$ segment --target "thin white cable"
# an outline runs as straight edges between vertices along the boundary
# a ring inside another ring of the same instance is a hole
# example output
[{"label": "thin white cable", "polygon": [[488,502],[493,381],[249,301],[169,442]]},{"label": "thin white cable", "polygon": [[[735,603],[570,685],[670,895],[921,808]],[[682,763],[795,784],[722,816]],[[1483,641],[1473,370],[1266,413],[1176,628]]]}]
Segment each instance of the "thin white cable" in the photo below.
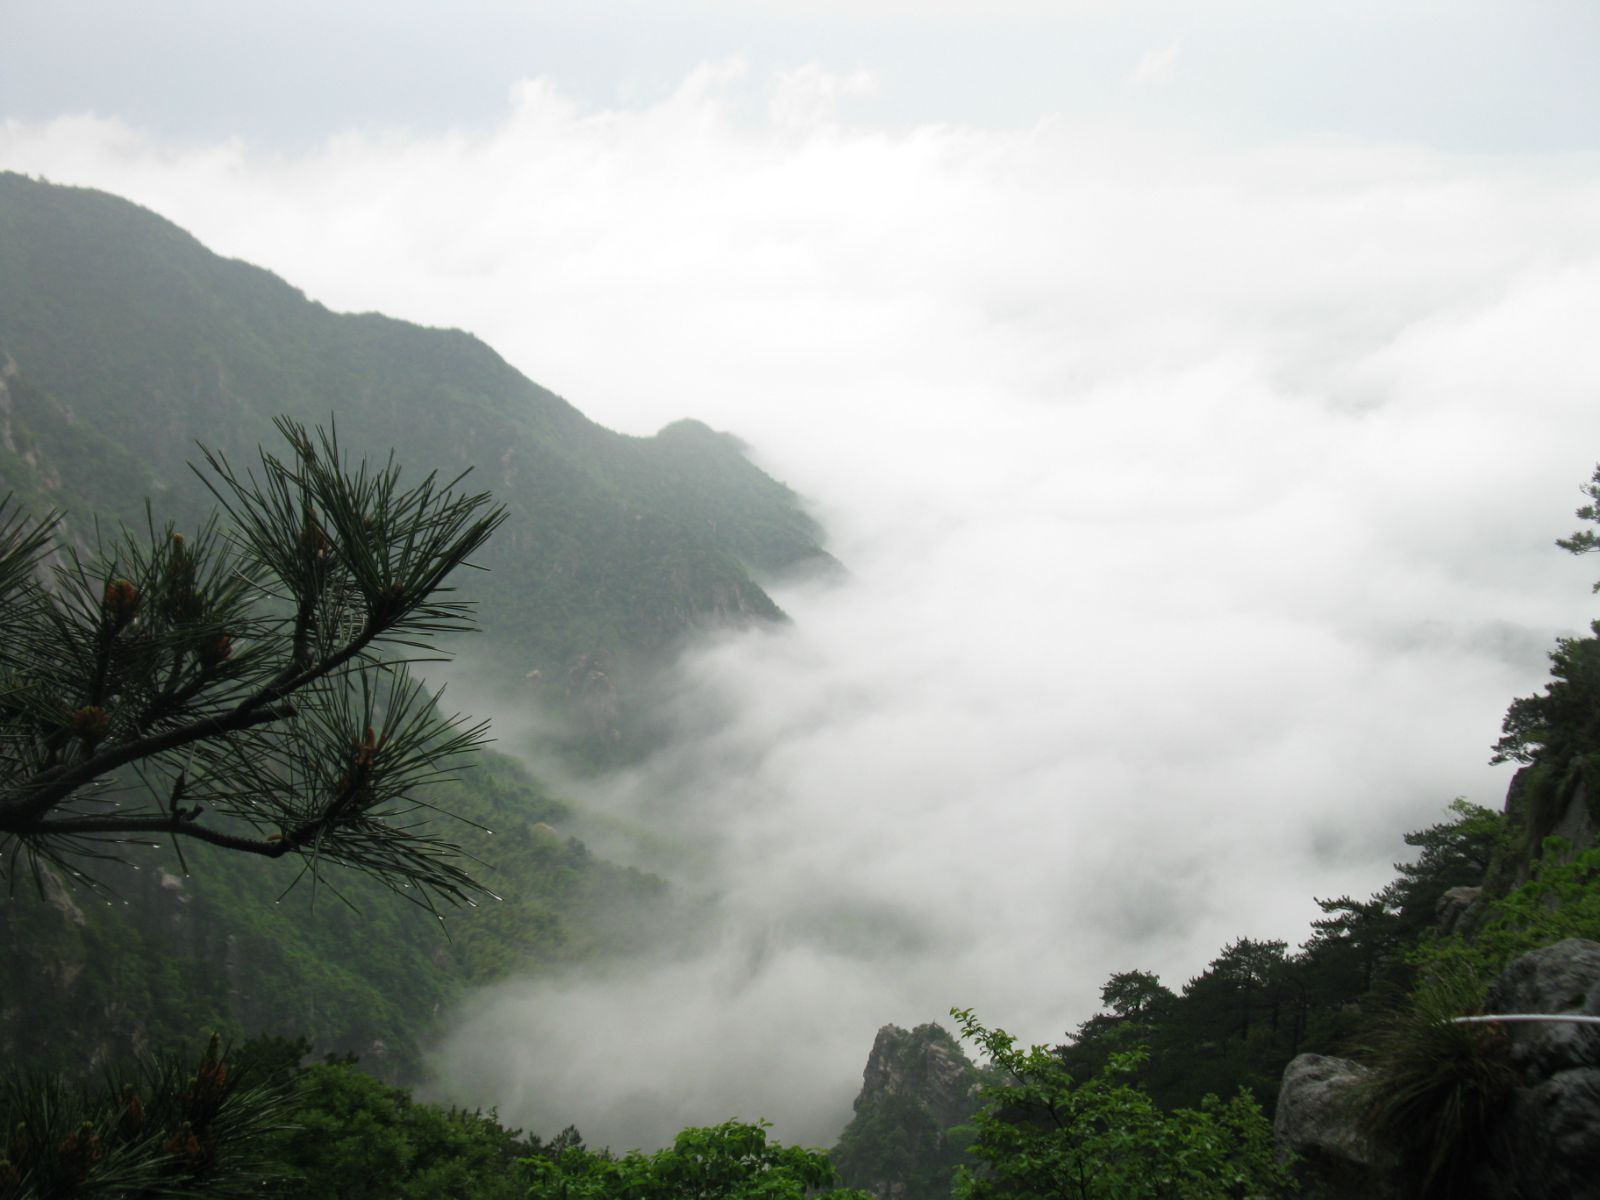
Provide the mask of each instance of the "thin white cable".
[{"label": "thin white cable", "polygon": [[1453,1019],[1451,1023],[1520,1023],[1565,1022],[1596,1025],[1600,1025],[1600,1016],[1572,1014],[1499,1014],[1464,1016]]}]

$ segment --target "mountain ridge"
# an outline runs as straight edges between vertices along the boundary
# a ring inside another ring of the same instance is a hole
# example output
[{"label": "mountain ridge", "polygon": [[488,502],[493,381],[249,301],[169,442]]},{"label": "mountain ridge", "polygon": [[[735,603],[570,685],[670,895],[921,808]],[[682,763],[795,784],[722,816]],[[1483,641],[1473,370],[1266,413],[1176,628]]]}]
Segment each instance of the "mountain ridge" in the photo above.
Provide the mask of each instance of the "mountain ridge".
[{"label": "mountain ridge", "polygon": [[[393,458],[409,482],[434,469],[445,479],[471,469],[463,487],[488,490],[511,514],[475,566],[454,581],[477,606],[480,633],[439,647],[469,657],[475,684],[498,685],[503,712],[519,703],[556,713],[567,732],[550,740],[573,767],[600,767],[641,752],[653,736],[650,681],[698,630],[787,619],[758,580],[830,565],[819,528],[790,489],[753,466],[737,439],[685,418],[647,439],[613,433],[523,375],[471,333],[413,325],[374,313],[336,314],[265,269],[215,255],[170,221],[115,196],[0,173],[0,490],[37,513],[62,512],[62,539],[83,554],[117,525],[194,528],[214,510],[213,497],[188,467],[201,444],[246,470],[261,448],[280,450],[274,416],[335,428],[352,457]],[[427,802],[467,822],[452,833],[468,855],[499,868],[486,878],[505,900],[452,914],[446,940],[437,919],[360,878],[336,880],[340,894],[366,911],[311,904],[307,888],[277,899],[292,879],[271,863],[197,849],[192,879],[155,847],[128,847],[126,868],[107,867],[105,894],[90,893],[64,875],[0,899],[1,1050],[15,1061],[81,1071],[209,1029],[309,1037],[319,1052],[357,1053],[390,1077],[415,1077],[443,1012],[471,986],[646,950],[683,924],[688,903],[661,880],[593,854],[570,834],[572,810],[516,760],[485,750],[462,777],[428,790]]]},{"label": "mountain ridge", "polygon": [[[618,434],[590,420],[568,401],[522,375],[486,343],[462,330],[423,327],[374,313],[336,313],[263,268],[216,255],[164,217],[105,193],[0,173],[0,366],[5,372],[0,488],[63,510],[81,525],[94,513],[140,526],[146,494],[179,523],[198,522],[211,501],[185,468],[199,443],[242,466],[277,439],[270,418],[281,413],[307,424],[336,424],[342,444],[373,457],[392,451],[405,470],[473,471],[468,486],[489,488],[511,516],[482,559],[490,574],[473,578],[491,682],[566,715],[577,732],[565,745],[581,760],[612,762],[650,740],[639,686],[698,630],[786,618],[761,583],[803,570],[835,570],[820,528],[791,489],[755,468],[738,440],[686,418],[647,438]],[[593,703],[594,663],[602,663],[607,702]]]}]

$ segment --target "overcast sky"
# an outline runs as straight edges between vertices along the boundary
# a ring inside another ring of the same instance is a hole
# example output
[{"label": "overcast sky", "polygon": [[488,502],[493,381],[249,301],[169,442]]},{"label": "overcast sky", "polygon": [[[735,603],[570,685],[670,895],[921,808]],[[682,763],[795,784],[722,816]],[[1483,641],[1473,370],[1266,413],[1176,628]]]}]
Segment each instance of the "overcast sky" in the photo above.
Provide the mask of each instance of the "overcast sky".
[{"label": "overcast sky", "polygon": [[819,61],[838,73],[866,69],[883,81],[876,95],[856,101],[861,119],[898,128],[931,121],[1002,128],[1031,124],[1047,113],[1115,114],[1244,136],[1340,135],[1504,151],[1592,149],[1598,84],[1593,66],[1600,12],[1587,0],[1485,3],[1453,0],[1352,0],[1338,5],[1227,0],[1116,3],[1111,0],[733,0],[355,0],[262,4],[153,0],[133,6],[118,0],[6,0],[0,8],[8,60],[0,79],[0,111],[30,121],[86,110],[118,115],[168,138],[242,137],[254,144],[301,149],[352,126],[432,133],[492,128],[503,118],[506,90],[519,79],[546,78],[587,106],[650,104],[668,94],[700,63],[741,55],[768,69]]},{"label": "overcast sky", "polygon": [[[443,1085],[546,1133],[573,1119],[597,1142],[659,1138],[685,1122],[769,1115],[785,1137],[833,1140],[878,1024],[937,1020],[951,1004],[1041,1040],[1088,1017],[1110,971],[1151,968],[1178,987],[1234,936],[1305,938],[1315,896],[1367,892],[1387,882],[1403,831],[1433,822],[1456,794],[1498,805],[1509,773],[1485,764],[1507,700],[1539,686],[1552,637],[1584,629],[1599,565],[1554,550],[1599,453],[1600,13],[1591,3],[1278,5],[950,3],[348,4],[0,3],[0,166],[123,193],[177,221],[218,251],[266,265],[326,304],[468,329],[603,424],[640,434],[687,415],[733,431],[815,506],[851,576],[841,587],[781,591],[796,627],[701,648],[676,683],[682,737],[665,753],[586,798],[679,839],[664,868],[717,898],[717,931],[704,954],[611,977],[508,985],[474,1001],[439,1058]],[[522,713],[501,711],[508,744],[518,744]]]}]

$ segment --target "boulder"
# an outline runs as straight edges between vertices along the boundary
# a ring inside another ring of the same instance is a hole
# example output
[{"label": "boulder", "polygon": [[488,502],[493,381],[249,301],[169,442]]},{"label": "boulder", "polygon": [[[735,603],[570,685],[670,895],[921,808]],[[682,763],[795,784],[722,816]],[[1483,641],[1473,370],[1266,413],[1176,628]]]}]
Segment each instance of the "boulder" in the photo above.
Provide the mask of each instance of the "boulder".
[{"label": "boulder", "polygon": [[1358,1129],[1355,1102],[1358,1087],[1370,1072],[1351,1060],[1308,1053],[1297,1056],[1284,1071],[1273,1128],[1280,1153],[1292,1153],[1296,1160],[1295,1170],[1304,1200],[1384,1200],[1399,1196],[1391,1181],[1393,1161]]},{"label": "boulder", "polygon": [[1447,890],[1441,895],[1436,908],[1436,925],[1441,936],[1463,931],[1464,919],[1478,900],[1483,890],[1481,886],[1457,886]]},{"label": "boulder", "polygon": [[[1564,1023],[1509,1023],[1510,1057],[1519,1079],[1503,1122],[1501,1145],[1479,1173],[1479,1196],[1528,1200],[1586,1200],[1600,1197],[1600,1026]],[[1552,1013],[1600,1016],[1600,943],[1570,938],[1518,957],[1490,988],[1487,1006],[1493,1013]]]}]

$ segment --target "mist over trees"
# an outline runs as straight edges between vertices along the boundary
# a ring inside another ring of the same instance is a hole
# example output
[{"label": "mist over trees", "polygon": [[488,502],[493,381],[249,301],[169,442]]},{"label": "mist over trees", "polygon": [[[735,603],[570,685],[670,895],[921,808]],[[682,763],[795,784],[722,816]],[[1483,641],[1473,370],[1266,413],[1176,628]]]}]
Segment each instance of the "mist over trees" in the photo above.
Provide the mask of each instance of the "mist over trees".
[{"label": "mist over trees", "polygon": [[[468,986],[656,950],[690,906],[669,884],[595,854],[569,832],[572,808],[511,761],[480,753],[483,730],[452,716],[405,668],[469,628],[453,587],[468,577],[492,594],[492,671],[527,694],[554,695],[571,722],[554,741],[576,772],[629,761],[661,737],[633,686],[698,631],[780,625],[785,617],[756,581],[763,572],[829,569],[814,522],[727,437],[688,421],[641,440],[604,432],[464,336],[326,313],[264,273],[221,262],[119,201],[1,177],[0,256],[27,267],[54,304],[78,289],[42,275],[35,233],[86,272],[99,250],[124,266],[115,283],[155,278],[142,306],[93,299],[53,324],[0,272],[6,483],[36,512],[68,509],[62,532],[8,504],[0,524],[0,632],[14,649],[0,666],[0,829],[14,892],[5,909],[6,1054],[66,1072],[14,1078],[1,1128],[25,1126],[0,1162],[0,1195],[69,1194],[100,1178],[129,1193],[227,1194],[255,1171],[300,1194],[648,1196],[801,1196],[837,1186],[983,1199],[1059,1192],[1120,1197],[1283,1186],[1264,1131],[1284,1064],[1301,1050],[1371,1046],[1375,1066],[1404,1093],[1408,1019],[1436,1031],[1442,979],[1469,1005],[1509,956],[1558,936],[1595,936],[1596,852],[1550,836],[1594,794],[1596,637],[1561,640],[1544,694],[1513,702],[1496,756],[1524,765],[1506,815],[1458,800],[1446,820],[1406,836],[1416,856],[1378,893],[1321,898],[1306,941],[1236,936],[1182,987],[1144,969],[1117,970],[1099,992],[1103,1007],[1056,1046],[1022,1046],[966,1009],[956,1019],[985,1057],[968,1119],[945,1128],[905,1095],[846,1133],[836,1158],[772,1141],[759,1112],[689,1129],[653,1154],[506,1129],[495,1113],[443,1110],[410,1096],[426,1046]],[[265,420],[248,398],[281,385],[303,412],[355,380],[359,421],[489,468],[495,497],[409,476],[410,458],[351,466],[336,439],[284,418],[288,457],[240,457],[237,443]],[[205,473],[224,518],[90,540],[93,519],[146,487],[190,517],[194,498],[164,494],[175,429],[217,421],[213,409],[240,413]],[[278,909],[285,856],[310,875],[320,911]],[[1432,1163],[1460,1132],[1423,1118],[1408,1162]],[[76,1082],[115,1063],[139,1063],[98,1091]],[[98,323],[120,316],[101,355],[80,352]],[[151,411],[136,421],[124,406],[131,389],[149,389]],[[422,822],[436,812],[464,818],[448,837]],[[256,338],[280,323],[294,335],[270,352]],[[459,901],[446,941],[432,918]],[[470,907],[491,885],[505,903]],[[465,577],[482,559],[505,571]]]},{"label": "mist over trees", "polygon": [[[1228,1195],[1231,1184],[1249,1178],[1251,1194],[1289,1194],[1291,1160],[1266,1127],[1289,1063],[1302,1053],[1355,1056],[1367,1076],[1352,1092],[1353,1134],[1381,1148],[1401,1194],[1432,1198],[1485,1194],[1475,1173],[1491,1152],[1504,1153],[1506,1119],[1521,1081],[1509,1040],[1496,1024],[1461,1024],[1457,1018],[1483,1014],[1491,983],[1518,957],[1543,947],[1600,941],[1600,845],[1595,844],[1600,727],[1584,667],[1600,644],[1600,622],[1593,637],[1559,639],[1543,694],[1511,701],[1494,755],[1522,762],[1503,813],[1457,798],[1443,820],[1404,836],[1413,856],[1395,864],[1396,879],[1364,900],[1347,895],[1316,901],[1323,913],[1296,951],[1281,940],[1234,939],[1176,992],[1146,969],[1113,972],[1100,991],[1104,1011],[1081,1022],[1060,1046],[1026,1048],[966,1010],[952,1011],[964,1036],[976,1042],[993,1073],[963,1123],[927,1129],[928,1111],[911,1096],[896,1096],[898,1120],[880,1103],[858,1110],[837,1151],[852,1182],[889,1178],[876,1193],[922,1199],[957,1197]],[[941,1151],[952,1138],[968,1144],[983,1166],[951,1164]],[[1597,545],[1585,530],[1557,543],[1575,554]],[[1594,505],[1579,508],[1580,519],[1600,522]],[[1221,1138],[1207,1124],[1216,1120],[1229,1128]],[[1220,1147],[1235,1158],[1207,1160]],[[1599,471],[1583,491],[1595,497]]]}]

